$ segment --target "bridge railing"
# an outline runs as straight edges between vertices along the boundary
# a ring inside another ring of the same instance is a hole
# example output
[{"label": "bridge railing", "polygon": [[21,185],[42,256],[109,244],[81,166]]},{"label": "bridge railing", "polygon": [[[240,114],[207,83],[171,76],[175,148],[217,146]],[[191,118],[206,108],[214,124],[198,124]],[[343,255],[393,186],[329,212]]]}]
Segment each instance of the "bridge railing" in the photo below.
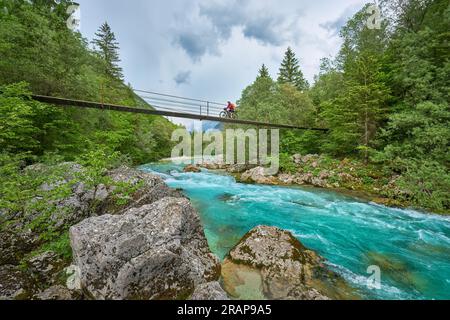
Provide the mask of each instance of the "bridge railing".
[{"label": "bridge railing", "polygon": [[180,112],[197,115],[204,116],[218,117],[220,113],[226,106],[226,104],[210,101],[195,99],[149,91],[139,90],[134,90],[137,95],[157,110],[161,111],[176,112]]}]

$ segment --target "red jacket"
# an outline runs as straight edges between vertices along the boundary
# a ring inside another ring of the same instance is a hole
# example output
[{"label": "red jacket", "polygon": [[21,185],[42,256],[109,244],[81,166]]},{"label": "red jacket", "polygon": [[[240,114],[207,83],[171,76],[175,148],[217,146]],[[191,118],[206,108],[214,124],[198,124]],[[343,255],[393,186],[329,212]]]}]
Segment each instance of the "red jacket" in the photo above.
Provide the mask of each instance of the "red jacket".
[{"label": "red jacket", "polygon": [[232,103],[228,103],[227,109],[233,111],[236,109],[236,105]]}]

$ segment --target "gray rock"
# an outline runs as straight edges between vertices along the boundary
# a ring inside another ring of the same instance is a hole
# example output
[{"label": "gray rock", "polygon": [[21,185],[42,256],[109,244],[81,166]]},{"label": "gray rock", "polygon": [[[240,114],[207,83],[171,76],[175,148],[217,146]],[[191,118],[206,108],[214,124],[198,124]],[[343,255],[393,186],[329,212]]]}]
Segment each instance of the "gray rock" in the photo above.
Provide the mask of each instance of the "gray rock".
[{"label": "gray rock", "polygon": [[109,177],[116,183],[127,183],[134,187],[137,187],[137,191],[129,197],[127,205],[118,205],[117,200],[114,194],[116,187],[112,186],[99,185],[96,190],[87,190],[86,186],[82,183],[78,183],[72,188],[72,193],[68,198],[61,200],[57,203],[57,209],[53,214],[51,218],[54,223],[56,229],[77,224],[83,220],[92,216],[97,216],[105,214],[120,214],[132,207],[138,207],[152,203],[166,197],[183,197],[183,193],[169,188],[159,176],[123,166],[108,173]]},{"label": "gray rock", "polygon": [[244,172],[241,176],[241,181],[246,182],[262,184],[277,185],[278,183],[278,179],[272,176],[270,176],[266,175],[266,169],[262,167],[257,167]]},{"label": "gray rock", "polygon": [[[134,208],[153,203],[166,197],[184,198],[182,191],[169,188],[165,183],[161,177],[157,175],[126,167],[121,167],[110,172],[109,175],[115,182],[124,182],[129,183],[134,186],[140,185],[140,188],[134,193],[130,202],[125,208],[121,208],[120,213],[129,208]],[[111,213],[117,207],[110,198],[105,205],[101,209],[101,213]]]},{"label": "gray rock", "polygon": [[220,277],[220,266],[218,258],[210,252],[200,221],[198,214],[192,207],[187,199],[179,198],[165,198],[157,202],[138,208],[132,208],[121,216],[106,215],[85,220],[69,230],[75,263],[80,268],[80,278],[82,289],[94,299],[181,299],[191,296],[196,286],[216,280]]},{"label": "gray rock", "polygon": [[286,185],[292,184],[294,183],[295,177],[295,176],[288,174],[281,174],[278,176],[278,180],[283,184],[288,184]]},{"label": "gray rock", "polygon": [[302,158],[301,154],[295,154],[292,158],[294,163],[298,165],[302,163]]},{"label": "gray rock", "polygon": [[311,180],[311,184],[316,187],[322,188],[326,188],[327,186],[328,185],[326,180],[323,180],[319,178],[315,177]]},{"label": "gray rock", "polygon": [[18,264],[25,254],[29,252],[34,249],[37,243],[37,239],[31,232],[27,231],[10,231],[9,230],[0,232],[0,265],[14,265]]},{"label": "gray rock", "polygon": [[52,301],[61,300],[79,300],[81,296],[71,291],[67,288],[63,286],[59,285],[57,285],[49,288],[35,296],[35,298],[33,299],[40,300],[54,300]]},{"label": "gray rock", "polygon": [[191,298],[191,300],[198,300],[196,301],[205,300],[229,300],[227,293],[224,290],[217,281],[213,281],[215,282],[210,282],[205,284],[199,285],[195,290]]},{"label": "gray rock", "polygon": [[341,277],[327,269],[322,258],[312,251],[306,248],[290,233],[274,227],[260,226],[249,232],[229,254],[222,265],[222,276],[224,284],[224,288],[232,297],[244,299],[285,299],[314,300],[350,298],[354,298],[352,290]]},{"label": "gray rock", "polygon": [[25,300],[30,299],[37,290],[37,288],[32,278],[25,273],[20,270],[15,266],[6,265],[4,266],[0,266],[0,300]]},{"label": "gray rock", "polygon": [[312,163],[318,160],[319,160],[320,156],[316,154],[312,154],[314,155],[308,154],[310,155],[307,155],[301,158],[301,162],[305,164]]},{"label": "gray rock", "polygon": [[197,166],[191,165],[189,165],[185,167],[183,171],[186,173],[197,173],[201,172],[201,169]]},{"label": "gray rock", "polygon": [[294,182],[297,184],[301,185],[308,184],[312,184],[312,182],[314,178],[313,174],[309,173],[305,173],[307,174],[299,174],[295,176]]},{"label": "gray rock", "polygon": [[223,170],[228,168],[228,165],[222,162],[205,162],[201,164],[200,165],[200,166],[206,169],[211,170]]},{"label": "gray rock", "polygon": [[39,283],[51,284],[55,283],[57,274],[64,269],[64,262],[55,252],[48,251],[34,257],[27,262],[27,266],[33,277],[39,281]]},{"label": "gray rock", "polygon": [[76,163],[72,162],[65,162],[56,165],[52,169],[46,165],[42,164],[36,164],[28,167],[23,170],[26,172],[31,172],[36,173],[41,175],[44,174],[48,174],[49,171],[53,171],[60,172],[63,178],[59,181],[55,181],[51,183],[45,183],[40,187],[44,191],[50,191],[75,179],[77,175],[83,172],[84,168],[80,165]]},{"label": "gray rock", "polygon": [[232,173],[242,173],[246,171],[250,170],[256,167],[256,165],[244,164],[232,164],[234,165],[230,165],[227,169],[227,172]]}]

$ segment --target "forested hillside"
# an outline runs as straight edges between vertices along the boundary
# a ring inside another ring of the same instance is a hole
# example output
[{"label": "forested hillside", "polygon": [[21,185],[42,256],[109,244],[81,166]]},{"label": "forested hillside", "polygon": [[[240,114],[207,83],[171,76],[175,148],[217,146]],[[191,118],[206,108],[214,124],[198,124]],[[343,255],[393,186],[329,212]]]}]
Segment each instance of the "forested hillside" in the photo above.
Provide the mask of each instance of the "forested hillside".
[{"label": "forested hillside", "polygon": [[[172,131],[175,126],[165,118],[140,115],[132,115],[105,111],[55,107],[35,101],[30,98],[30,93],[77,99],[151,108],[133,93],[132,89],[123,83],[122,71],[120,67],[119,47],[113,31],[107,23],[100,26],[92,45],[78,33],[71,31],[66,25],[68,1],[34,0],[0,0],[0,228],[2,264],[20,264],[20,269],[28,270],[27,260],[49,250],[69,264],[72,252],[69,242],[70,217],[74,214],[96,215],[101,197],[99,190],[111,192],[111,207],[123,207],[132,201],[132,196],[141,186],[130,183],[113,181],[108,174],[109,170],[124,165],[137,165],[170,156]],[[77,201],[73,194],[85,188],[92,191],[92,197]],[[57,215],[65,218],[63,223],[54,222]]]},{"label": "forested hillside", "polygon": [[0,147],[3,154],[25,158],[29,162],[34,162],[45,156],[57,155],[64,160],[72,160],[81,154],[94,150],[102,150],[106,153],[118,152],[128,157],[134,163],[143,163],[169,156],[171,148],[170,138],[173,125],[163,118],[87,110],[61,109],[29,100],[30,93],[77,99],[99,101],[134,106],[146,106],[122,80],[122,72],[119,66],[119,46],[111,29],[107,23],[100,27],[95,39],[91,45],[80,34],[69,29],[66,22],[68,18],[66,11],[70,1],[48,1],[0,0],[0,7],[0,97]]},{"label": "forested hillside", "polygon": [[[346,186],[380,194],[390,199],[392,204],[409,205],[441,212],[448,212],[450,205],[449,191],[450,187],[449,163],[450,115],[449,103],[450,81],[450,6],[448,0],[426,0],[392,1],[382,2],[384,20],[381,29],[368,29],[366,23],[369,17],[365,6],[349,20],[340,32],[343,42],[340,52],[336,57],[323,59],[321,70],[310,90],[299,67],[299,60],[289,48],[280,69],[278,80],[274,82],[265,66],[261,68],[255,82],[244,90],[240,102],[240,117],[299,125],[322,126],[330,129],[329,134],[285,131],[282,135],[282,164],[284,171],[296,171],[289,157],[295,154],[322,154],[323,160],[309,170],[317,176],[323,168],[338,173],[354,173],[359,181],[358,186]],[[336,182],[342,184],[346,182],[336,176]]]}]

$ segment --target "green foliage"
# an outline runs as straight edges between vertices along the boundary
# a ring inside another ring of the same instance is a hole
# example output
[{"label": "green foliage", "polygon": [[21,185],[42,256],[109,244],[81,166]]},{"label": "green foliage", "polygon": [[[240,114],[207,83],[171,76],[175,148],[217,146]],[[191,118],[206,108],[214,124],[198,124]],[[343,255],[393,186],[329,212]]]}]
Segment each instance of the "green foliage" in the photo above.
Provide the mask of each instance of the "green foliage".
[{"label": "green foliage", "polygon": [[280,164],[280,170],[283,172],[292,174],[296,173],[297,169],[294,163],[293,162],[292,157],[290,154],[286,153],[281,153],[280,156],[280,161],[279,166]]},{"label": "green foliage", "polygon": [[[299,91],[294,87],[288,84],[280,84],[272,80],[269,75],[265,73],[263,65],[254,83],[246,88],[243,92],[239,104],[239,117],[242,119],[249,119],[264,122],[283,123],[301,126],[314,126],[316,123],[316,109],[308,93]],[[289,153],[295,150],[297,152],[316,152],[317,140],[321,135],[308,132],[295,132],[287,131],[283,131],[282,138],[283,151]]]},{"label": "green foliage", "polygon": [[428,208],[437,212],[448,213],[450,206],[450,195],[448,191],[450,188],[450,175],[447,168],[436,162],[428,161],[407,161],[406,165],[407,169],[396,183],[396,186],[403,192],[393,196],[396,198],[400,198],[400,200],[407,201],[417,207],[421,207]]},{"label": "green foliage", "polygon": [[268,69],[265,65],[264,63],[261,68],[258,72],[258,78],[270,78],[269,70]]},{"label": "green foliage", "polygon": [[301,70],[300,69],[299,62],[295,55],[294,51],[289,47],[286,52],[280,68],[279,73],[278,82],[281,84],[289,84],[293,86],[297,89],[302,91],[308,89],[309,85],[305,79]]},{"label": "green foliage", "polygon": [[38,254],[49,251],[51,251],[55,253],[64,259],[65,261],[70,262],[72,258],[72,249],[70,243],[69,231],[64,231],[61,235],[50,242],[46,243],[40,247],[38,251],[34,252]]},{"label": "green foliage", "polygon": [[78,154],[95,149],[99,146],[129,155],[133,163],[144,163],[170,156],[171,143],[170,138],[171,131],[175,126],[162,117],[124,114],[104,111],[54,107],[33,101],[29,97],[31,93],[97,101],[143,107],[150,107],[133,93],[132,89],[124,85],[120,79],[120,70],[117,66],[118,60],[118,47],[111,29],[104,24],[97,40],[97,48],[103,53],[90,51],[86,40],[80,34],[70,31],[66,25],[67,15],[66,10],[71,1],[10,1],[0,0],[0,7],[8,5],[8,13],[0,18],[0,150],[14,153],[29,152],[35,156],[40,157],[49,152],[62,155],[65,160],[73,160]]},{"label": "green foliage", "polygon": [[[380,30],[371,30],[366,27],[367,15],[364,8],[345,25],[341,32],[344,43],[337,58],[335,69],[329,64],[323,66],[329,70],[320,76],[314,90],[321,110],[321,116],[331,131],[329,136],[323,147],[323,151],[339,156],[347,155],[361,151],[366,161],[369,155],[368,151],[382,122],[385,118],[387,103],[390,97],[389,89],[385,83],[386,75],[383,69],[383,56],[386,45],[385,27]],[[336,81],[340,88],[329,93],[321,93],[326,89],[330,81]]]},{"label": "green foliage", "polygon": [[305,131],[301,132],[290,130],[282,130],[281,133],[281,145],[280,147],[282,151],[291,155],[298,154],[304,155],[309,154],[318,154],[320,151],[320,147],[324,134],[314,131]]},{"label": "green foliage", "polygon": [[93,40],[93,44],[96,46],[97,50],[96,52],[105,63],[105,72],[110,76],[119,79],[123,78],[122,70],[118,64],[120,60],[118,51],[119,49],[118,43],[115,36],[107,22],[103,23],[96,34],[96,39]]},{"label": "green foliage", "polygon": [[394,162],[398,159],[421,159],[425,160],[430,159],[445,164],[449,162],[448,143],[450,140],[450,110],[446,104],[437,105],[431,102],[424,102],[411,109],[392,114],[386,127],[379,134],[380,144],[385,146],[374,158],[378,161]]},{"label": "green foliage", "polygon": [[[391,190],[387,190],[387,196],[418,207],[423,207],[437,211],[449,211],[448,199],[445,195],[448,191],[448,146],[450,135],[449,117],[450,67],[448,44],[450,23],[450,3],[445,0],[381,1],[386,19],[379,31],[366,28],[367,14],[364,8],[348,21],[341,31],[343,45],[335,60],[323,59],[321,70],[310,93],[319,114],[317,121],[331,129],[323,139],[320,151],[339,157],[362,157],[368,166],[369,159],[379,164],[384,184],[388,184],[392,175],[400,175]],[[374,183],[368,173],[358,169],[364,186]]]},{"label": "green foliage", "polygon": [[107,172],[113,165],[119,157],[119,153],[117,152],[110,153],[105,149],[97,149],[86,153],[79,156],[76,162],[82,165],[85,169],[79,173],[79,178],[84,181],[89,189],[93,188],[95,189],[101,184],[105,185],[110,183],[111,181],[106,175]]}]

